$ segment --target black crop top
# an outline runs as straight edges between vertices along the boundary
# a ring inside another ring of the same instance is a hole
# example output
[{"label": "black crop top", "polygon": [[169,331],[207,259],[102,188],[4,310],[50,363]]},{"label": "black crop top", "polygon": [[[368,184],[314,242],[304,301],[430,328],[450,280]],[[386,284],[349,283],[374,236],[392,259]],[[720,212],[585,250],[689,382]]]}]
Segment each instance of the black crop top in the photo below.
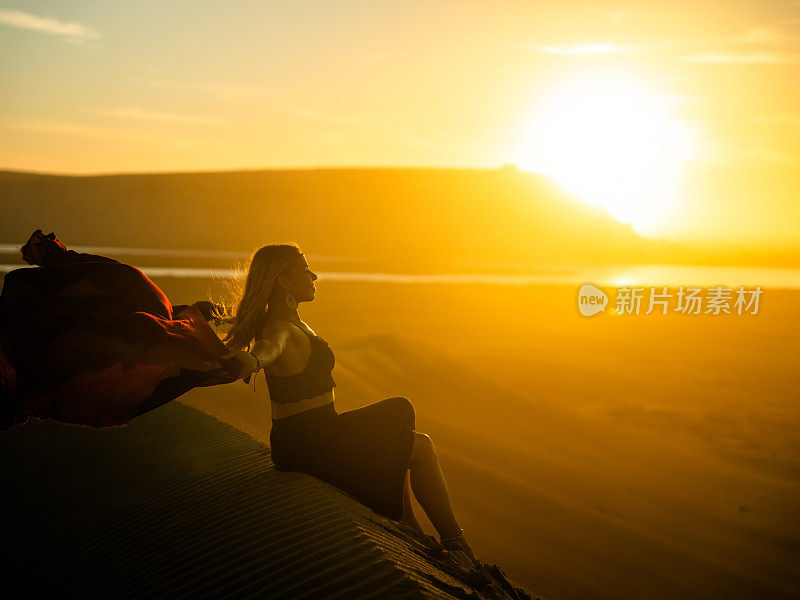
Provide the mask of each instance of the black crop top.
[{"label": "black crop top", "polygon": [[311,346],[311,351],[306,368],[302,371],[296,374],[288,376],[279,376],[265,372],[271,401],[281,404],[294,403],[323,394],[332,389],[336,385],[331,375],[335,360],[334,354],[324,340],[303,330],[308,335]]}]

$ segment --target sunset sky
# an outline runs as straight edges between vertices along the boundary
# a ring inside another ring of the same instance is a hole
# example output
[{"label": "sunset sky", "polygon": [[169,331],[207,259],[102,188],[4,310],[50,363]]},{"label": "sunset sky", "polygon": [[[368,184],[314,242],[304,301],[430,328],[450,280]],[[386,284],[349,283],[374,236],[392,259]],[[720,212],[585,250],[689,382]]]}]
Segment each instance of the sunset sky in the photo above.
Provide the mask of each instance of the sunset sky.
[{"label": "sunset sky", "polygon": [[634,225],[641,233],[697,242],[796,247],[800,213],[800,1],[629,2],[467,2],[306,2],[227,1],[51,2],[0,2],[0,50],[3,90],[0,96],[0,168],[76,174],[119,172],[329,166],[423,166],[495,168],[508,163],[552,176],[569,192]]}]

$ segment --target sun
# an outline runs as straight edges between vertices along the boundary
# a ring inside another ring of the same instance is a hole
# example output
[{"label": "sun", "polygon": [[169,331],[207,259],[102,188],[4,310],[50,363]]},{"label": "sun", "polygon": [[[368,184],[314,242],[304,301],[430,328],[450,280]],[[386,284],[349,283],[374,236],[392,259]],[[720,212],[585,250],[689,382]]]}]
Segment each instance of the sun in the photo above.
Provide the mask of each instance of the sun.
[{"label": "sun", "polygon": [[631,76],[597,74],[574,78],[557,87],[541,101],[523,135],[525,141],[517,161],[521,168],[548,175],[570,194],[587,204],[603,207],[609,214],[644,234],[660,233],[673,215],[679,196],[683,162],[694,153],[693,131],[670,111],[669,99],[652,91]]}]

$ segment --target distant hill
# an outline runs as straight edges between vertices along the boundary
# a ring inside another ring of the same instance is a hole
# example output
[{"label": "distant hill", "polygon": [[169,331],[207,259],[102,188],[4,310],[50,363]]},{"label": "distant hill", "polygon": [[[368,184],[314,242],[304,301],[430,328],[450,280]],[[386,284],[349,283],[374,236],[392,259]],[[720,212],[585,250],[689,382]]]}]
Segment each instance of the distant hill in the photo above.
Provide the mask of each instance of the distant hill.
[{"label": "distant hill", "polygon": [[643,238],[602,210],[588,208],[568,198],[542,176],[506,168],[497,170],[412,168],[377,168],[369,169],[313,169],[84,176],[53,175],[0,171],[3,218],[0,222],[0,243],[23,242],[36,227],[53,232],[72,246],[89,245],[249,251],[274,241],[295,241],[310,254],[369,258],[363,268],[434,270],[497,271],[501,264],[517,269],[556,262],[692,262],[697,258],[688,250],[669,243]]}]

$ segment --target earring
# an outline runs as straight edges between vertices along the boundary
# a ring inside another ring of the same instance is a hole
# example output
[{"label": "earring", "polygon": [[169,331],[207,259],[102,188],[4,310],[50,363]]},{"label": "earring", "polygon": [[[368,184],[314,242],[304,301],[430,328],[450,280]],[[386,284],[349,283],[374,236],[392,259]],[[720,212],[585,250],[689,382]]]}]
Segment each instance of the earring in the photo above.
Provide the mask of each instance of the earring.
[{"label": "earring", "polygon": [[285,302],[288,308],[293,310],[297,308],[298,305],[295,298],[294,297],[290,292],[285,298]]}]

